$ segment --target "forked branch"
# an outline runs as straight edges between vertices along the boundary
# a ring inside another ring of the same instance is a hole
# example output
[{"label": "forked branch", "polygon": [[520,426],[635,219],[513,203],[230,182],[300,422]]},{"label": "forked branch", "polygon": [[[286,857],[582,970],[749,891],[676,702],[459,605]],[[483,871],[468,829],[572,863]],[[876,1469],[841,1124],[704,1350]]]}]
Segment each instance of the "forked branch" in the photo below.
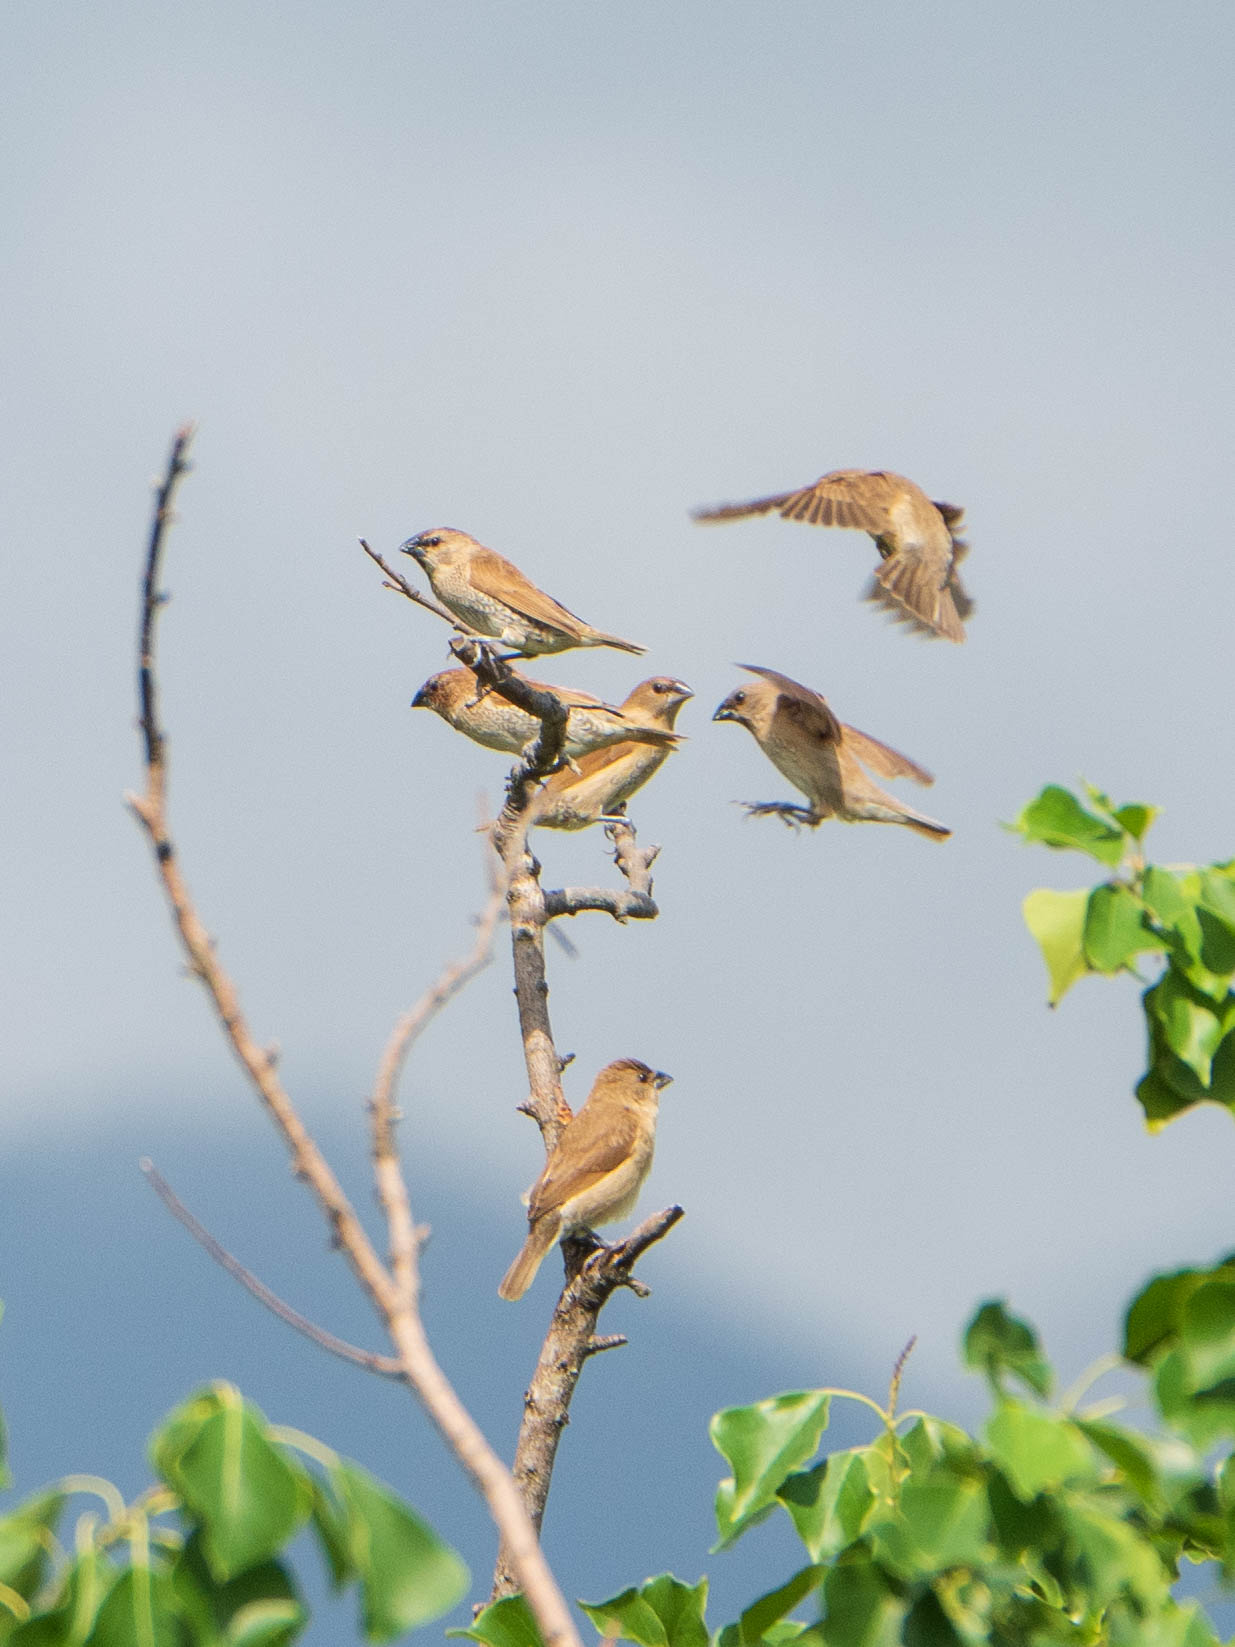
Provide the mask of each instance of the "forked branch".
[{"label": "forked branch", "polygon": [[139,688],[146,777],[144,793],[128,797],[150,843],[181,944],[193,972],[204,984],[228,1041],[288,1147],[295,1172],[309,1185],[330,1227],[333,1238],[369,1296],[391,1340],[399,1370],[485,1499],[504,1543],[511,1544],[513,1567],[548,1647],[581,1647],[566,1603],[541,1553],[535,1529],[512,1477],[460,1401],[432,1355],[415,1302],[415,1231],[411,1243],[411,1275],[398,1278],[383,1264],[327,1161],[304,1125],[276,1073],[274,1060],[256,1041],[242,1013],[234,984],[223,968],[181,875],[166,815],[166,742],[158,714],[155,644],[163,547],[178,484],[185,471],[192,428],[184,427],[175,437],[163,481],[158,490],[144,573],[139,639]]}]

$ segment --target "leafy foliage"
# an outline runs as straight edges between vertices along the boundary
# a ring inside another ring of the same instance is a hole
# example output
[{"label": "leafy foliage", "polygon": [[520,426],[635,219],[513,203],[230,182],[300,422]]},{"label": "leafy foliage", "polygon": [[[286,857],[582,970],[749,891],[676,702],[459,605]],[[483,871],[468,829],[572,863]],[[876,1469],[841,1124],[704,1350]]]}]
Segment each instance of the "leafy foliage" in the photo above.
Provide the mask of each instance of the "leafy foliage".
[{"label": "leafy foliage", "polygon": [[1143,858],[1143,839],[1159,809],[1139,803],[1115,807],[1104,794],[1087,785],[1088,808],[1067,790],[1050,785],[1023,810],[1013,827],[1026,841],[1082,852],[1116,870],[1112,878],[1087,891],[1035,890],[1024,901],[1025,920],[1042,951],[1048,969],[1050,1003],[1055,1006],[1074,981],[1088,973],[1137,973],[1140,956],[1159,957],[1164,970],[1142,995],[1148,1038],[1147,1070],[1136,1089],[1150,1127],[1157,1128],[1200,1101],[1214,1101],[1235,1112],[1235,859],[1206,866],[1156,866]]},{"label": "leafy foliage", "polygon": [[[460,1559],[388,1487],[319,1443],[273,1426],[230,1385],[218,1383],[194,1396],[165,1419],[150,1441],[150,1454],[161,1483],[127,1506],[111,1484],[78,1477],[37,1495],[0,1519],[0,1645],[14,1647],[284,1647],[300,1634],[308,1615],[284,1556],[289,1542],[307,1522],[316,1530],[335,1589],[355,1582],[360,1589],[364,1635],[384,1642],[446,1613],[466,1592],[469,1574]],[[109,1513],[79,1518],[71,1557],[57,1542],[58,1525],[69,1493],[96,1491]]]}]

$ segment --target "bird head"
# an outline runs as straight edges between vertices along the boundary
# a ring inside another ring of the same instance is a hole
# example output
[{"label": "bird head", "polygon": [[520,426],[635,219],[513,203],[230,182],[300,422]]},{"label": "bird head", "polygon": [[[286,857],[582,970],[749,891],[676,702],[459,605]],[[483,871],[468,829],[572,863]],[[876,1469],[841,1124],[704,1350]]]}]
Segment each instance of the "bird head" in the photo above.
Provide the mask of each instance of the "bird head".
[{"label": "bird head", "polygon": [[634,712],[649,721],[661,724],[672,730],[681,707],[694,696],[690,688],[676,678],[663,676],[650,678],[640,683],[631,692],[621,706],[624,712]]},{"label": "bird head", "polygon": [[449,695],[451,671],[444,671],[431,677],[420,687],[411,701],[411,706],[430,709],[443,714]]},{"label": "bird head", "polygon": [[753,701],[757,692],[757,687],[739,687],[729,694],[718,707],[712,717],[713,721],[731,721],[745,726],[753,732],[754,724],[752,717],[754,706]]},{"label": "bird head", "polygon": [[460,550],[473,546],[474,542],[468,535],[452,528],[435,528],[420,533],[405,541],[400,547],[400,551],[414,558],[427,574],[441,564],[449,564],[458,554]]}]

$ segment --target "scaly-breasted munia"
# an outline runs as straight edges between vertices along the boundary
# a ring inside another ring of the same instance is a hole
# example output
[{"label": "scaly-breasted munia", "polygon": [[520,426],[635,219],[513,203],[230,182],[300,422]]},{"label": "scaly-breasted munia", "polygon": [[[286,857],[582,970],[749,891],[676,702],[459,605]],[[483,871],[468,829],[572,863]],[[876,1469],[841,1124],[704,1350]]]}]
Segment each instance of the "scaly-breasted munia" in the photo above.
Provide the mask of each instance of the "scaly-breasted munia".
[{"label": "scaly-breasted munia", "polygon": [[652,1163],[660,1090],[673,1079],[635,1059],[621,1059],[606,1066],[596,1077],[586,1102],[563,1130],[546,1166],[528,1195],[529,1232],[521,1250],[499,1286],[499,1297],[517,1301],[527,1291],[548,1251],[560,1238],[626,1217],[633,1209]]},{"label": "scaly-breasted munia", "polygon": [[776,802],[748,807],[752,814],[778,814],[787,821],[815,826],[830,816],[847,821],[874,821],[902,824],[934,839],[945,839],[952,833],[946,826],[905,806],[874,783],[861,763],[885,778],[907,777],[927,786],[933,782],[933,775],[896,751],[838,720],[822,696],[774,670],[751,666],[740,666],[759,678],[754,684],[734,690],[719,706],[712,719],[734,721],[747,727],[770,760],[809,801],[809,809]]},{"label": "scaly-breasted munia", "polygon": [[[573,831],[616,815],[630,797],[656,774],[673,747],[628,740],[597,749],[580,759],[575,772],[565,767],[547,780],[530,806],[532,823],[544,827]],[[679,710],[694,694],[682,682],[670,677],[653,677],[640,683],[619,707],[622,713],[641,723],[660,726],[665,732],[672,732]]]},{"label": "scaly-breasted munia", "polygon": [[[518,754],[539,737],[543,723],[493,690],[481,688],[471,670],[456,667],[431,676],[416,692],[411,706],[431,709],[454,728],[478,743],[508,754]],[[651,746],[661,758],[682,739],[663,724],[656,724],[640,714],[611,706],[589,694],[520,677],[536,690],[554,695],[569,707],[562,753],[571,762],[615,744],[632,743],[637,747]]]},{"label": "scaly-breasted munia", "polygon": [[881,603],[914,628],[960,643],[966,638],[962,622],[974,609],[955,569],[969,547],[959,535],[964,509],[932,500],[912,480],[888,471],[838,470],[824,475],[811,486],[746,503],[696,510],[694,518],[707,523],[777,512],[784,518],[820,525],[864,529],[874,540],[882,558],[866,596]]},{"label": "scaly-breasted munia", "polygon": [[587,646],[606,646],[641,654],[644,647],[593,628],[530,582],[514,564],[461,531],[442,527],[423,532],[401,544],[401,551],[413,557],[425,572],[436,596],[452,613],[477,634],[491,638],[527,657]]}]

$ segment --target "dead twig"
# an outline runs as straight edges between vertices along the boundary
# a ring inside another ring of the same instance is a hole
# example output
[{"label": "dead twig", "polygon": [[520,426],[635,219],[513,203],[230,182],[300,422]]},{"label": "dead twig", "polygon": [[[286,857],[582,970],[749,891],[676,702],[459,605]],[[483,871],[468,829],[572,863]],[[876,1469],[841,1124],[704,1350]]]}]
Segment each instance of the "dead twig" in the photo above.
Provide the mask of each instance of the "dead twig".
[{"label": "dead twig", "polygon": [[390,566],[379,553],[372,549],[364,538],[358,540],[362,549],[379,567],[385,575],[385,587],[400,593],[413,602],[431,611],[462,633],[469,633],[453,614],[431,597],[418,590],[401,574]]},{"label": "dead twig", "polygon": [[317,1325],[285,1302],[222,1246],[177,1197],[166,1180],[147,1157],[139,1162],[140,1170],[168,1210],[215,1262],[243,1286],[278,1318],[330,1353],[380,1375],[404,1381],[405,1375],[398,1359],[360,1349]]},{"label": "dead twig", "polygon": [[164,541],[177,485],[187,467],[186,454],[193,430],[186,426],[175,437],[163,482],[158,490],[145,567],[139,635],[139,687],[146,772],[145,791],[128,799],[147,836],[190,970],[203,982],[227,1039],[288,1147],[294,1170],[315,1195],[337,1244],[370,1298],[392,1342],[398,1367],[454,1454],[484,1496],[504,1545],[509,1544],[518,1580],[548,1647],[580,1647],[579,1637],[568,1608],[539,1547],[537,1535],[513,1479],[463,1405],[432,1355],[419,1313],[380,1258],[331,1169],[275,1073],[275,1063],[254,1038],[243,1015],[234,984],[222,966],[181,875],[166,816],[166,740],[158,718],[154,623],[164,601],[159,589]]}]

